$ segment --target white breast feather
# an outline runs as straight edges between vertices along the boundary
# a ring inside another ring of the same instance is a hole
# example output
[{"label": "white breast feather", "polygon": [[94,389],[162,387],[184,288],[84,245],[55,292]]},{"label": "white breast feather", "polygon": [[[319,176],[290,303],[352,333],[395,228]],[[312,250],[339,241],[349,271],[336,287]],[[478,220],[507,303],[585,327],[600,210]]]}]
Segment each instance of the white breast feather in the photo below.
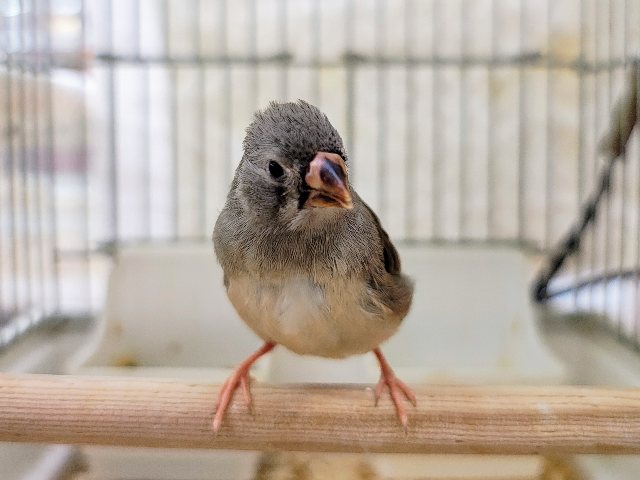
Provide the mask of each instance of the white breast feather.
[{"label": "white breast feather", "polygon": [[395,332],[397,324],[383,314],[376,314],[362,308],[362,295],[367,293],[364,283],[346,279],[333,280],[330,286],[321,287],[306,277],[293,278],[283,282],[277,280],[269,281],[248,276],[232,279],[227,292],[234,306],[247,325],[266,341],[274,341],[297,353],[337,358],[370,351]]}]

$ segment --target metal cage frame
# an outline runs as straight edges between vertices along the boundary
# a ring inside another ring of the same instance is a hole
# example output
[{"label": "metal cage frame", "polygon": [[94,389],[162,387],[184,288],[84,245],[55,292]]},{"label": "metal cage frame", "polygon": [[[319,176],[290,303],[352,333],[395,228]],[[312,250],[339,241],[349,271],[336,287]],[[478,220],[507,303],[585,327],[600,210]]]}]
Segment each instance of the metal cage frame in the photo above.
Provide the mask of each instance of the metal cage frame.
[{"label": "metal cage frame", "polygon": [[[106,268],[111,255],[123,244],[134,242],[178,242],[208,240],[223,186],[229,183],[240,154],[237,105],[240,96],[255,108],[266,94],[277,99],[291,98],[303,86],[311,100],[337,113],[348,149],[356,159],[374,153],[375,177],[365,178],[362,162],[353,164],[354,180],[372,191],[382,218],[392,221],[391,235],[401,241],[508,244],[553,256],[534,287],[537,300],[553,299],[568,309],[604,313],[619,336],[640,349],[640,220],[636,180],[640,181],[640,135],[632,123],[623,137],[635,147],[598,152],[594,143],[607,129],[618,132],[624,115],[605,116],[618,97],[636,117],[640,39],[632,25],[640,22],[640,4],[637,0],[575,1],[577,48],[568,56],[555,52],[552,26],[559,7],[551,0],[539,11],[523,0],[509,18],[517,18],[517,28],[505,34],[506,1],[488,0],[473,3],[405,0],[397,12],[384,0],[366,4],[358,0],[337,0],[338,18],[319,1],[293,2],[281,0],[243,2],[242,42],[229,24],[238,5],[227,0],[192,0],[186,9],[171,0],[156,2],[14,0],[2,15],[0,85],[4,93],[0,176],[0,348],[45,320],[87,316],[99,309]],[[558,195],[557,134],[554,106],[568,77],[577,90],[575,178],[570,201]],[[480,128],[469,119],[478,101],[477,76],[491,81],[506,75],[513,84],[509,115],[489,91],[484,98],[487,118]],[[323,47],[329,20],[342,21],[342,47],[329,53]],[[528,20],[536,11],[546,21],[542,44],[533,44]],[[475,134],[482,142],[486,164],[472,170],[473,147],[462,139]],[[505,142],[497,125],[516,124],[508,149],[515,159],[508,165],[502,158]],[[455,50],[442,43],[443,24],[453,19],[458,31]],[[477,210],[468,188],[482,169],[482,209]],[[531,120],[532,96],[540,95],[546,120],[538,125]],[[376,136],[364,134],[359,126],[363,110],[375,116]],[[77,22],[72,40],[60,41],[55,22]],[[401,167],[390,165],[385,154],[403,143]],[[60,123],[68,117],[77,138],[73,150]],[[122,127],[134,127],[140,143],[130,150]],[[220,183],[211,183],[210,157],[219,158]],[[303,54],[298,48],[297,23],[303,23],[307,33]],[[538,201],[541,224],[533,229],[529,207]],[[163,145],[165,171],[157,171],[154,156]],[[469,29],[479,18],[491,22],[485,33]],[[211,117],[218,123],[215,145],[207,137]],[[402,201],[396,202],[391,181],[405,186]],[[158,109],[155,84],[164,84],[162,113]],[[70,100],[58,85],[68,82],[78,94]],[[186,109],[196,120],[194,130],[182,125]],[[140,94],[135,105],[125,103],[135,83]],[[193,135],[194,153],[182,148],[184,135]],[[265,23],[274,27],[268,47],[263,46]],[[442,94],[455,78],[455,102]],[[185,27],[189,38],[178,43],[175,31]],[[426,195],[413,179],[430,179]],[[185,103],[184,84],[189,84],[195,99]],[[503,227],[506,202],[516,206]],[[454,122],[447,122],[449,105],[457,105]],[[329,89],[323,71],[340,80]],[[425,125],[431,142],[427,150],[421,139]],[[331,89],[341,92],[333,104],[326,98]],[[369,84],[375,94],[363,98],[364,84]],[[91,116],[95,107],[103,113],[98,124]],[[397,39],[384,32],[399,24]],[[405,126],[394,134],[390,118]],[[218,91],[215,103],[210,100],[212,81]],[[132,110],[143,120],[128,122]],[[137,223],[126,219],[138,208]],[[535,185],[530,173],[543,171]],[[265,94],[261,80],[272,78]],[[204,42],[209,29],[215,41]],[[475,48],[481,36],[486,49]],[[444,161],[453,150],[456,161]],[[557,227],[558,209],[565,213]],[[458,141],[446,140],[453,130]],[[506,194],[497,187],[510,184]],[[69,208],[67,194],[76,200]],[[401,204],[400,220],[393,218]]]}]

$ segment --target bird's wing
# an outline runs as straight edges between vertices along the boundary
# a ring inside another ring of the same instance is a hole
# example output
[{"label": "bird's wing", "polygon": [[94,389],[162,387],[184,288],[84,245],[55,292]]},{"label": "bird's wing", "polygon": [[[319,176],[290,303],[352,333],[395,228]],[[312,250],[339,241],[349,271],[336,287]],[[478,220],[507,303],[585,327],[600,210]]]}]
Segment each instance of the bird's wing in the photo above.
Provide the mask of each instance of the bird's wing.
[{"label": "bird's wing", "polygon": [[364,202],[362,202],[365,207],[373,218],[379,236],[383,244],[383,254],[385,269],[387,272],[393,275],[399,275],[401,272],[401,263],[399,255],[389,236],[382,226],[378,217],[368,205]]},{"label": "bird's wing", "polygon": [[401,261],[397,251],[376,215],[366,203],[361,200],[375,226],[382,245],[382,257],[384,265],[385,273],[375,269],[369,272],[368,286],[370,296],[368,300],[383,306],[384,316],[388,321],[399,323],[405,316],[410,308],[413,292],[413,283],[410,278],[401,273]]}]

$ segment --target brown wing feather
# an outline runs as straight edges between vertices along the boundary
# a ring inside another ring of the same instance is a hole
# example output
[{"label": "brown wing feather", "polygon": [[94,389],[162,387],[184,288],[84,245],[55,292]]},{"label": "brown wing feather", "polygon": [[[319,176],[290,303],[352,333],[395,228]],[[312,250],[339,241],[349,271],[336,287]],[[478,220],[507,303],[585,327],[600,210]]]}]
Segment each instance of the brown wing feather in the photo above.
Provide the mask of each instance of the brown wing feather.
[{"label": "brown wing feather", "polygon": [[407,277],[401,273],[401,264],[399,255],[386,232],[382,227],[378,218],[368,205],[364,202],[362,202],[369,213],[375,225],[380,239],[382,243],[382,254],[386,275],[379,271],[375,273],[373,271],[369,283],[376,299],[389,309],[392,315],[387,316],[389,321],[400,322],[405,316],[410,308],[413,292],[413,282]]},{"label": "brown wing feather", "polygon": [[383,254],[385,269],[389,274],[397,275],[401,273],[401,263],[399,255],[395,247],[391,241],[387,233],[382,226],[377,216],[367,204],[363,202],[364,205],[373,218],[380,238],[383,244]]}]

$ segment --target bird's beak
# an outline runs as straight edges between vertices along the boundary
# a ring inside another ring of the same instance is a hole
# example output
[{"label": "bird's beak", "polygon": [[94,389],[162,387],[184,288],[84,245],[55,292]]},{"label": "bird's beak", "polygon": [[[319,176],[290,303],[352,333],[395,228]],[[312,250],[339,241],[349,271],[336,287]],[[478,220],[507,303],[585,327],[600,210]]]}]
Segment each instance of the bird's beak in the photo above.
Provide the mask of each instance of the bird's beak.
[{"label": "bird's beak", "polygon": [[305,179],[306,184],[310,187],[311,191],[308,200],[304,203],[305,207],[341,207],[349,210],[353,207],[351,195],[348,188],[346,166],[341,156],[333,153],[322,152],[318,152],[307,168]]}]

